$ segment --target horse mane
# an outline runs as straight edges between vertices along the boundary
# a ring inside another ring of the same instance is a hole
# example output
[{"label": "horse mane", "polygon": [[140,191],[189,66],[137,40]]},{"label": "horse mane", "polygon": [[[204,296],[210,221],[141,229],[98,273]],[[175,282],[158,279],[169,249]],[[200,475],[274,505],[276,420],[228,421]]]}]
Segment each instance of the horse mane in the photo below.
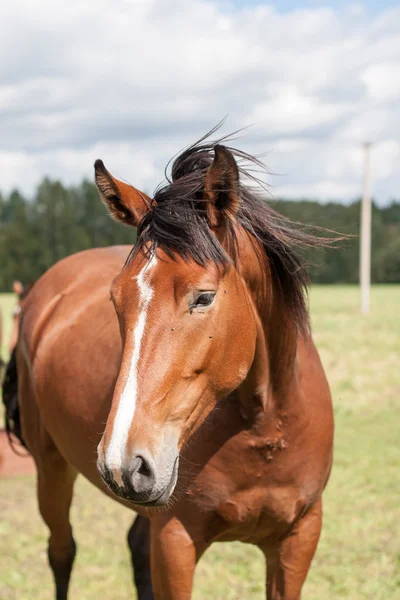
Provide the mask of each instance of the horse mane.
[{"label": "horse mane", "polygon": [[306,248],[330,246],[335,239],[314,235],[303,225],[293,222],[276,212],[265,200],[266,187],[255,174],[254,170],[266,170],[265,165],[257,158],[226,144],[232,137],[228,136],[212,141],[208,138],[217,130],[217,126],[175,158],[172,163],[170,176],[166,175],[167,182],[156,190],[150,209],[139,225],[137,241],[129,257],[129,261],[140,252],[152,255],[158,247],[173,259],[175,254],[204,266],[210,261],[223,266],[236,259],[234,250],[236,246],[235,225],[229,222],[228,245],[232,251],[229,256],[210,229],[204,204],[203,192],[206,173],[213,160],[215,146],[222,143],[231,151],[237,161],[240,177],[240,206],[237,216],[237,223],[247,231],[253,239],[261,244],[272,275],[293,320],[302,331],[308,329],[307,285],[309,281],[304,252]]}]

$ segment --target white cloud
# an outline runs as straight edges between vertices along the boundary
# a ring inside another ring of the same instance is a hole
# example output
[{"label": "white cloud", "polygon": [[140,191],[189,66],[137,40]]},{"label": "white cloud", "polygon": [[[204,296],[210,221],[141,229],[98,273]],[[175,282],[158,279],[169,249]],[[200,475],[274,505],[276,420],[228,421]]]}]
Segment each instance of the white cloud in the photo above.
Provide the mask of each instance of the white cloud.
[{"label": "white cloud", "polygon": [[362,74],[361,77],[367,88],[368,94],[373,102],[385,104],[389,102],[400,100],[400,63],[380,63],[369,66]]},{"label": "white cloud", "polygon": [[346,200],[359,195],[362,163],[361,144],[367,139],[379,142],[373,150],[374,193],[382,203],[397,194],[400,184],[400,115],[398,108],[400,97],[400,10],[384,10],[372,17],[360,2],[340,11],[326,8],[279,13],[272,2],[246,5],[240,9],[215,0],[112,0],[75,0],[67,3],[56,0],[6,0],[0,4],[0,20],[2,24],[0,76],[0,189],[7,191],[16,185],[29,194],[45,174],[74,184],[84,176],[91,177],[93,160],[100,156],[115,174],[151,191],[162,178],[164,167],[169,158],[229,114],[225,131],[253,124],[240,145],[253,153],[268,152],[267,162],[278,176],[271,179],[274,195],[307,196]]}]

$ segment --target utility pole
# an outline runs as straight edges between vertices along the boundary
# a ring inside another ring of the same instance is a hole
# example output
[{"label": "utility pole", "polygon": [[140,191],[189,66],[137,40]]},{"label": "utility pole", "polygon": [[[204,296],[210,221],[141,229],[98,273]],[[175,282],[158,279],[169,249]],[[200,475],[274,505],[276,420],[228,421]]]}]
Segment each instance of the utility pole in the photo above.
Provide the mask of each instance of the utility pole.
[{"label": "utility pole", "polygon": [[370,290],[371,268],[371,187],[370,164],[370,152],[372,144],[369,141],[364,144],[364,170],[363,193],[361,204],[360,241],[360,283],[361,305],[361,313],[365,314],[369,313],[370,305]]}]

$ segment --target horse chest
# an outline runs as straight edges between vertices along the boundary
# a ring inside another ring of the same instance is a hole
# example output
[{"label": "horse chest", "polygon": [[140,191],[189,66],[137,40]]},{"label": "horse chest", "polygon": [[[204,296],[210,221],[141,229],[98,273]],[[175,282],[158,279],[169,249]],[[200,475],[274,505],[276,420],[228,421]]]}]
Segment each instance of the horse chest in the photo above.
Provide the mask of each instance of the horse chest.
[{"label": "horse chest", "polygon": [[239,490],[227,496],[222,489],[216,490],[212,494],[210,489],[206,497],[197,491],[197,496],[194,502],[203,514],[207,515],[204,530],[207,541],[231,541],[238,540],[255,544],[272,537],[278,536],[287,531],[297,518],[304,510],[307,504],[305,497],[295,486],[261,486],[249,489]]},{"label": "horse chest", "polygon": [[286,457],[287,447],[283,435],[258,440],[246,439],[243,444],[231,449],[228,447],[208,464],[188,492],[190,500],[203,515],[207,515],[206,534],[207,539],[225,541],[238,540],[256,543],[271,536],[279,535],[286,531],[307,506],[310,497],[309,489],[287,471],[287,463],[290,457]]}]

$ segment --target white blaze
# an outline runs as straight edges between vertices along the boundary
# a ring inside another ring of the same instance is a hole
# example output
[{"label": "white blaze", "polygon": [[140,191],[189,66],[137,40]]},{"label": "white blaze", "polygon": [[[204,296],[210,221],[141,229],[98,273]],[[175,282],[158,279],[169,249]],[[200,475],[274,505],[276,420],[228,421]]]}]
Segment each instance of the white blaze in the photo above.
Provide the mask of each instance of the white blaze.
[{"label": "white blaze", "polygon": [[137,368],[139,360],[141,343],[143,338],[146,322],[148,306],[153,296],[153,290],[145,277],[157,262],[154,254],[149,262],[144,266],[136,278],[139,291],[139,316],[133,334],[133,347],[127,381],[124,389],[120,397],[114,420],[111,439],[106,452],[105,462],[108,468],[112,473],[115,481],[122,486],[121,468],[126,448],[128,433],[134,417],[137,395]]}]

